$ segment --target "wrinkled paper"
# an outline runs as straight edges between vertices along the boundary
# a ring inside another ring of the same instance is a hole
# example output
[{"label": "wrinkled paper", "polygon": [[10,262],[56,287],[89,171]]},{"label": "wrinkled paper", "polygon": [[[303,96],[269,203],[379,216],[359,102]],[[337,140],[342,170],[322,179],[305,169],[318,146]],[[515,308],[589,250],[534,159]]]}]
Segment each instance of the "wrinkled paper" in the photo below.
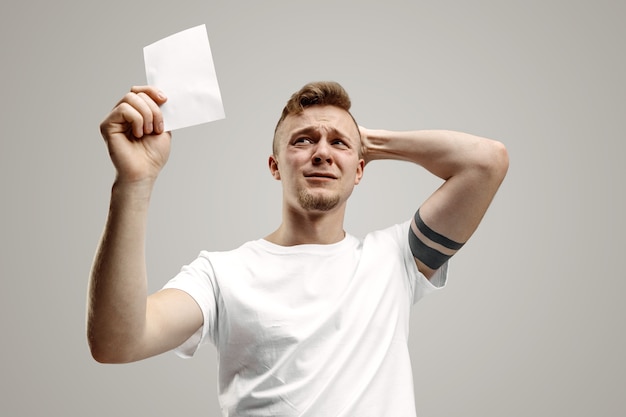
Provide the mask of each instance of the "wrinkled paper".
[{"label": "wrinkled paper", "polygon": [[167,96],[167,100],[161,107],[164,119],[165,130],[170,131],[226,118],[205,24],[175,34],[158,41],[144,48],[144,59],[147,83],[160,89]]}]

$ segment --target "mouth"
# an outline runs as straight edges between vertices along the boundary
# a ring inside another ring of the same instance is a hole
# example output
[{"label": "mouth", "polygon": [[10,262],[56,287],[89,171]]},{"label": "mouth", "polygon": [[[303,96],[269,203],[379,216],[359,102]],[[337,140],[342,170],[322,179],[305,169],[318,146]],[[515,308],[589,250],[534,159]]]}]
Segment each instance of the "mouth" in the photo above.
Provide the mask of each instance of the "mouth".
[{"label": "mouth", "polygon": [[303,175],[307,178],[316,179],[336,179],[338,178],[334,175],[330,173],[322,172],[312,172],[314,173],[310,173]]}]

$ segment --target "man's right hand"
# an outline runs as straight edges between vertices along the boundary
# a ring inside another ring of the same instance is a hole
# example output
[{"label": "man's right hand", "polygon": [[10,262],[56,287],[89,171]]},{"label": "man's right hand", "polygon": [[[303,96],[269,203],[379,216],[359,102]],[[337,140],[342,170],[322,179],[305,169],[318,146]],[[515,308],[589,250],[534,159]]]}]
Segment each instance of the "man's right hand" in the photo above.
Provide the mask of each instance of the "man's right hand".
[{"label": "man's right hand", "polygon": [[160,107],[167,99],[164,94],[154,87],[150,86],[134,87],[120,100],[105,119],[100,126],[101,133],[107,145],[111,159],[117,171],[117,183],[136,183],[146,181],[153,182],[167,161],[170,152],[171,132],[163,132],[163,119]]},{"label": "man's right hand", "polygon": [[160,107],[167,99],[153,86],[134,87],[121,99],[99,127],[117,171],[117,177],[111,191],[111,202],[106,224],[92,265],[88,294],[87,336],[92,355],[96,360],[106,363],[121,363],[135,361],[174,349],[190,337],[203,324],[203,314],[194,299],[183,291],[167,289],[148,296],[148,281],[145,257],[145,243],[147,216],[152,185],[168,159],[172,134],[163,131],[163,119]]}]

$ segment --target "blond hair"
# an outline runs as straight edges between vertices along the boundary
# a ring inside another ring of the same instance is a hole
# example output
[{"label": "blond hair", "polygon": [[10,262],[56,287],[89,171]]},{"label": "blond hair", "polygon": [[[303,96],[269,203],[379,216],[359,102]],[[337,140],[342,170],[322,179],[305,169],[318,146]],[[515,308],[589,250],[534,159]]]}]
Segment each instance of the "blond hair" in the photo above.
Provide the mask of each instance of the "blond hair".
[{"label": "blond hair", "polygon": [[[274,155],[277,155],[277,131],[284,120],[290,115],[299,114],[309,107],[319,105],[330,105],[335,106],[344,110],[354,119],[350,112],[351,105],[351,101],[347,92],[339,83],[332,81],[309,82],[292,95],[283,109],[281,116],[276,125],[274,133],[273,148]],[[358,130],[358,123],[354,122]]]}]

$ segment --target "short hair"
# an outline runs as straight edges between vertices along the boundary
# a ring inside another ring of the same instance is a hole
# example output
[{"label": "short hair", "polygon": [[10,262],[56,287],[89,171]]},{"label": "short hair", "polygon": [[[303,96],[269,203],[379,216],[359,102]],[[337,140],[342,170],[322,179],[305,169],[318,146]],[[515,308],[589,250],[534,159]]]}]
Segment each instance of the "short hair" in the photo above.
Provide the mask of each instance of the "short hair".
[{"label": "short hair", "polygon": [[351,101],[347,92],[339,83],[332,81],[318,81],[308,83],[292,95],[283,109],[281,116],[276,125],[274,133],[273,148],[274,155],[277,155],[277,142],[276,134],[283,121],[290,115],[302,113],[308,107],[319,105],[330,105],[338,107],[349,113],[358,129],[358,125],[350,112],[351,105]]}]

